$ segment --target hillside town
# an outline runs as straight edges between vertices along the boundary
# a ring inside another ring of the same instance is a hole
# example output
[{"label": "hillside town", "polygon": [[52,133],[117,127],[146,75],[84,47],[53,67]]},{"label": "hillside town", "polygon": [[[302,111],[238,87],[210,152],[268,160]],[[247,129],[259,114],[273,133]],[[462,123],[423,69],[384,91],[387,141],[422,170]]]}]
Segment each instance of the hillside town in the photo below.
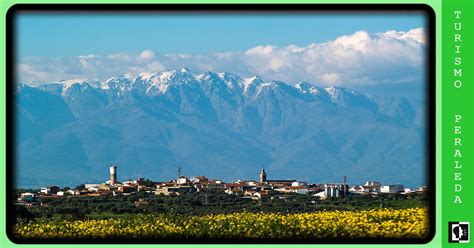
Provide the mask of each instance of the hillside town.
[{"label": "hillside town", "polygon": [[322,200],[332,197],[341,198],[349,196],[375,196],[379,194],[410,194],[414,193],[418,194],[427,191],[427,186],[422,186],[416,189],[407,188],[400,184],[395,184],[385,185],[379,182],[373,181],[368,181],[361,185],[350,186],[347,182],[346,176],[344,176],[342,182],[328,183],[310,183],[293,179],[268,179],[266,171],[262,168],[259,175],[259,181],[251,180],[239,180],[232,182],[226,182],[216,179],[210,179],[205,176],[196,176],[190,177],[182,176],[180,168],[178,168],[178,175],[177,179],[164,182],[153,182],[147,179],[141,178],[119,182],[117,179],[117,165],[110,165],[109,172],[109,180],[102,183],[84,184],[72,189],[66,187],[62,189],[58,186],[53,185],[41,188],[40,192],[24,192],[18,195],[16,201],[16,205],[23,205],[27,206],[40,205],[42,198],[77,197],[89,196],[118,195],[130,195],[139,192],[144,192],[149,194],[162,195],[168,196],[194,192],[222,191],[228,194],[242,195],[242,197],[254,200],[259,200],[265,197],[276,194],[281,195],[294,193],[305,195],[311,195]]}]

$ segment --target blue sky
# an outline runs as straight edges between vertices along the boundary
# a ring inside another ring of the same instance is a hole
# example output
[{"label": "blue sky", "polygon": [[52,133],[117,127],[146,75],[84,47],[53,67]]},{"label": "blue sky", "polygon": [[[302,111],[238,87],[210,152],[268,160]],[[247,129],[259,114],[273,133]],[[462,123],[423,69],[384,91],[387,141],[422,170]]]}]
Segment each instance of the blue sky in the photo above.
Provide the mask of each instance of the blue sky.
[{"label": "blue sky", "polygon": [[21,13],[16,16],[17,54],[18,63],[16,69],[19,81],[39,83],[73,79],[93,79],[106,80],[111,77],[128,73],[157,72],[185,67],[196,73],[208,71],[234,73],[244,77],[259,76],[267,80],[280,80],[291,84],[304,81],[320,85],[342,86],[356,89],[360,86],[379,84],[423,84],[425,77],[426,22],[424,14],[315,14],[311,15],[281,14],[238,14],[228,15],[133,14],[41,14]]},{"label": "blue sky", "polygon": [[29,57],[54,57],[75,56],[91,54],[107,54],[124,52],[137,53],[145,49],[149,49],[161,54],[176,53],[199,54],[206,53],[232,51],[242,51],[256,46],[263,45],[285,46],[294,45],[302,46],[314,43],[324,42],[360,30],[365,30],[371,33],[383,32],[389,30],[405,31],[424,26],[424,16],[413,14],[356,15],[352,14],[340,15],[229,15],[152,15],[102,15],[26,14],[18,14],[17,19],[17,28],[18,54],[20,58]]}]

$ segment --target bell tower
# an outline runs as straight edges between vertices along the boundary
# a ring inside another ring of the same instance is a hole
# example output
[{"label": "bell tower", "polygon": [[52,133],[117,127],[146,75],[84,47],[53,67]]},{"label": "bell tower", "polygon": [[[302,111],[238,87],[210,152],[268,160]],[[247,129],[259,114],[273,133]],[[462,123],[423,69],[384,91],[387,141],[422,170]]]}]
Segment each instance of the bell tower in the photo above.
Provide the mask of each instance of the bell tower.
[{"label": "bell tower", "polygon": [[261,184],[262,182],[266,182],[267,178],[267,175],[264,169],[263,167],[260,173],[260,180]]}]

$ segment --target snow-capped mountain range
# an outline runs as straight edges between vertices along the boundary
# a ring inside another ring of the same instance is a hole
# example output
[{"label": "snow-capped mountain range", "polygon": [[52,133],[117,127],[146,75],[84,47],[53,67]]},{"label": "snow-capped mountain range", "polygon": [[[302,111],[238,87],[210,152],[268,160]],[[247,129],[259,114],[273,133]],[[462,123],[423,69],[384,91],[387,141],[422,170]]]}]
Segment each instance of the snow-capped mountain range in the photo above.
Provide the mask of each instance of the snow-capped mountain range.
[{"label": "snow-capped mountain range", "polygon": [[265,166],[270,178],[293,178],[314,182],[340,181],[345,174],[350,181],[359,183],[366,180],[375,180],[418,186],[425,183],[425,108],[422,99],[371,96],[341,87],[321,87],[305,82],[292,85],[278,81],[266,81],[257,76],[245,78],[229,73],[213,73],[195,74],[186,69],[153,73],[127,74],[104,81],[81,79],[31,85],[18,82],[16,94],[17,182],[22,187],[50,184],[68,185],[106,180],[108,162],[118,163],[120,178],[146,177],[156,180],[168,180],[175,177],[177,166],[181,167],[186,175],[205,175],[226,180],[245,179],[257,179],[260,168]]}]

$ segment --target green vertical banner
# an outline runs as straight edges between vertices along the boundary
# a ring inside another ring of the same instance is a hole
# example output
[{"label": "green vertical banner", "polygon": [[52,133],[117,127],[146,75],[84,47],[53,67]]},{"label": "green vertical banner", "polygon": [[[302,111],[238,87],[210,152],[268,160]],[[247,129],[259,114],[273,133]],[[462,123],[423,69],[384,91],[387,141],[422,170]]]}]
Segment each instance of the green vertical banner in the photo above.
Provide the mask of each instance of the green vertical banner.
[{"label": "green vertical banner", "polygon": [[443,132],[442,139],[443,154],[442,165],[442,227],[443,247],[474,247],[474,243],[472,234],[474,222],[474,65],[473,60],[474,48],[474,0],[443,0],[442,5],[442,117],[442,128]]}]

